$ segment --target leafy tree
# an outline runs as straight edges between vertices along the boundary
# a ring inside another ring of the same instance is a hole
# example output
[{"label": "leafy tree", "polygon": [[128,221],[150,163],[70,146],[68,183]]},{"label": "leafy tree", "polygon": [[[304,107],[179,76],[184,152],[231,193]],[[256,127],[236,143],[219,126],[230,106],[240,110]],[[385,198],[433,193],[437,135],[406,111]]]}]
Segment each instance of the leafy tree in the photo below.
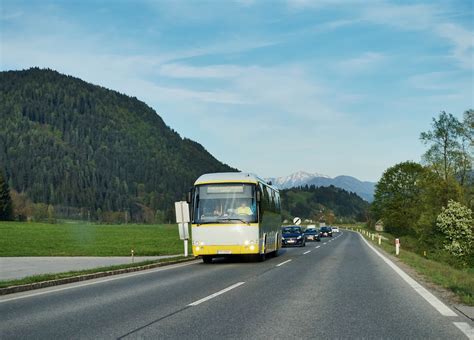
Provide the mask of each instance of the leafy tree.
[{"label": "leafy tree", "polygon": [[457,174],[463,166],[462,161],[466,157],[463,152],[460,139],[464,132],[463,125],[458,119],[451,114],[442,111],[438,119],[434,118],[432,124],[433,130],[421,133],[420,139],[426,144],[431,146],[423,156],[424,161],[432,167],[447,182],[449,177]]},{"label": "leafy tree", "polygon": [[464,112],[463,126],[463,130],[464,134],[469,141],[471,146],[474,146],[474,110],[471,109]]},{"label": "leafy tree", "polygon": [[450,200],[458,201],[462,199],[463,195],[461,187],[454,178],[450,177],[447,183],[435,172],[427,168],[418,184],[420,191],[419,200],[416,204],[419,214],[419,218],[417,222],[414,226],[415,230],[420,241],[424,244],[437,247],[437,243],[439,243],[439,234],[436,228],[436,220],[443,206]]},{"label": "leafy tree", "polygon": [[9,190],[7,183],[4,178],[1,171],[0,172],[0,220],[11,220],[13,219],[13,215],[12,202]]},{"label": "leafy tree", "polygon": [[420,200],[422,188],[420,184],[427,171],[424,167],[417,163],[408,161],[398,164],[387,169],[383,174],[381,179],[376,186],[374,200],[372,209],[376,216],[376,219],[382,218],[385,228],[389,231],[404,234],[415,233],[415,226],[420,216],[420,211],[418,205]]},{"label": "leafy tree", "polygon": [[451,254],[461,260],[463,264],[467,264],[469,260],[472,262],[473,249],[474,243],[474,220],[472,212],[470,209],[457,202],[450,200],[447,206],[442,208],[442,212],[438,215],[436,226],[443,234],[445,239],[444,244],[445,249]]}]

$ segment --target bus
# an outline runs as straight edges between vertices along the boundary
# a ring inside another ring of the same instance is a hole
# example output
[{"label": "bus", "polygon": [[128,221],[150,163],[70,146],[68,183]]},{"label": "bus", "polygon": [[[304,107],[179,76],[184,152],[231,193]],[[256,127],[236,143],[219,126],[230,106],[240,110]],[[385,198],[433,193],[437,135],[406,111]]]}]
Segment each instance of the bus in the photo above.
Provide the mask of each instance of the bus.
[{"label": "bus", "polygon": [[211,263],[213,258],[237,255],[251,255],[261,262],[268,256],[276,256],[281,246],[281,206],[279,190],[254,174],[233,172],[235,173],[211,173],[200,176],[195,182],[193,187],[188,194],[187,200],[190,205],[193,255],[202,257],[204,263]]}]

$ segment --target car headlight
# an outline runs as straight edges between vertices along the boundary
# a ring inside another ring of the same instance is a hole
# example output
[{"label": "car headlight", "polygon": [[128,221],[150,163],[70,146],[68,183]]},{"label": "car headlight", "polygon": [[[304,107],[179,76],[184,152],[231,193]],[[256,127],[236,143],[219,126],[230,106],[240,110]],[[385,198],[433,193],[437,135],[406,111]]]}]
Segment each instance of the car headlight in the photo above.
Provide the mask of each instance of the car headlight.
[{"label": "car headlight", "polygon": [[282,237],[282,240],[285,240],[285,237]]},{"label": "car headlight", "polygon": [[302,237],[303,236],[298,236],[297,239],[301,239]]}]

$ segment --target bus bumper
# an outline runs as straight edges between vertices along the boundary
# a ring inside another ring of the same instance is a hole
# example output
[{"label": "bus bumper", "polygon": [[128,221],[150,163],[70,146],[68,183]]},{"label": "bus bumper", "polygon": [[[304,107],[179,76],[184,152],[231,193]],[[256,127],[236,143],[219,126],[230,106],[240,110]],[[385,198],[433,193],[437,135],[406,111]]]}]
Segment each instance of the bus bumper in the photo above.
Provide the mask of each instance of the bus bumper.
[{"label": "bus bumper", "polygon": [[258,245],[211,245],[207,246],[206,244],[202,246],[193,246],[193,256],[208,255],[229,255],[250,254],[259,254],[259,249]]}]

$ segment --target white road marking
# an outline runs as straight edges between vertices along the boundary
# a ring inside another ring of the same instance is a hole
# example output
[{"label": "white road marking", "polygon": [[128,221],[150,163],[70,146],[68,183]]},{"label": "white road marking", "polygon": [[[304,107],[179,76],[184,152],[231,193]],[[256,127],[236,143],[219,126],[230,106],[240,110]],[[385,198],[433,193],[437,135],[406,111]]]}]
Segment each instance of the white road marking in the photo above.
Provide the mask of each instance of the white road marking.
[{"label": "white road marking", "polygon": [[468,339],[473,340],[474,338],[474,328],[471,327],[468,323],[464,322],[453,322],[456,327],[458,328],[466,335]]},{"label": "white road marking", "polygon": [[305,252],[302,254],[307,254],[311,252],[311,250],[309,250]]},{"label": "white road marking", "polygon": [[[134,273],[130,274],[123,274],[113,277],[105,279],[99,278],[93,280],[101,280],[99,281],[89,282],[81,284],[65,287],[44,291],[28,294],[6,299],[1,299],[0,303],[32,297],[46,294],[58,292],[71,289],[103,283],[116,280],[127,278],[135,276],[143,275],[157,272],[182,267],[198,263],[200,261],[191,262],[179,265],[172,265],[164,267],[160,267],[156,269],[152,269]],[[47,287],[43,289],[51,288],[52,287]]]},{"label": "white road marking", "polygon": [[222,290],[203,298],[192,303],[187,306],[196,306],[215,297],[227,292],[244,284],[246,282],[239,282]]},{"label": "white road marking", "polygon": [[324,242],[326,243],[323,243],[324,246],[327,242]]},{"label": "white road marking", "polygon": [[314,247],[317,249],[321,247],[319,246]]},{"label": "white road marking", "polygon": [[457,314],[455,313],[437,298],[417,282],[409,276],[397,266],[390,260],[383,255],[378,251],[361,235],[361,237],[366,244],[385,262],[405,281],[419,294],[437,310],[441,314],[445,316],[457,316]]},{"label": "white road marking", "polygon": [[283,262],[276,265],[278,267],[282,265],[292,261],[290,258],[289,260],[287,260]]}]

